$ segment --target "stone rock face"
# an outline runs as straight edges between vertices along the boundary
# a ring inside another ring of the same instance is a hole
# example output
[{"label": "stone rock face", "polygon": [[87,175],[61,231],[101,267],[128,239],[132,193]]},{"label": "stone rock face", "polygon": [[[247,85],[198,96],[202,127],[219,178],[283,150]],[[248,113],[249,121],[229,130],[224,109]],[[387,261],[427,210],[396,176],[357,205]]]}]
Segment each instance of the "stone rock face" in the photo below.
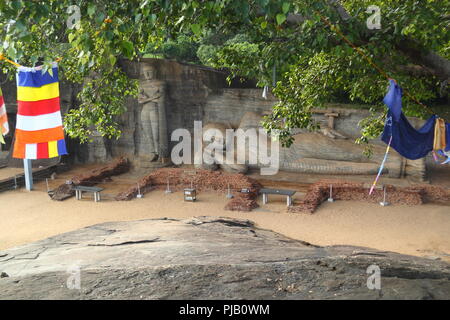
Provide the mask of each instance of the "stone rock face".
[{"label": "stone rock face", "polygon": [[266,113],[270,111],[277,101],[274,96],[271,95],[267,100],[262,97],[262,89],[229,88],[223,85],[223,87],[210,94],[205,104],[203,120],[205,122],[217,122],[229,124],[234,128],[239,127],[242,119],[247,113],[252,112],[256,114]]},{"label": "stone rock face", "polygon": [[110,160],[111,156],[108,152],[107,147],[105,143],[105,139],[101,136],[101,134],[96,131],[94,131],[94,132],[91,138],[92,138],[92,142],[87,145],[86,145],[88,157],[88,162],[91,163],[104,163]]},{"label": "stone rock face", "polygon": [[241,120],[239,125],[239,129],[246,130],[250,129],[259,128],[261,127],[262,115],[261,113],[252,112],[249,112],[245,113]]},{"label": "stone rock face", "polygon": [[204,133],[209,131],[209,133],[212,137],[209,142],[215,142],[218,146],[220,145],[224,151],[226,148],[226,130],[228,129],[232,129],[231,126],[225,124],[219,123],[207,123],[207,124],[203,126],[203,135]]},{"label": "stone rock face", "polygon": [[[282,148],[282,167],[289,171],[296,171],[313,173],[338,174],[376,174],[384,156],[386,147],[375,145],[373,148],[373,157],[367,158],[363,153],[364,147],[355,144],[353,140],[332,139],[321,134],[317,133],[301,133],[294,136],[295,140],[293,145],[289,148]],[[401,178],[402,157],[393,150],[390,154],[385,166],[388,176],[394,178]]]},{"label": "stone rock face", "polygon": [[226,172],[235,174],[236,173],[244,174],[247,173],[248,169],[248,166],[244,164],[240,164],[237,163],[233,164],[221,164],[220,167]]},{"label": "stone rock face", "polygon": [[[373,145],[373,156],[369,159],[363,153],[364,147],[355,144],[353,140],[339,138],[331,138],[328,134],[322,133],[300,132],[294,135],[294,143],[288,148],[280,148],[280,169],[290,171],[317,174],[346,175],[372,175],[377,173],[381,162],[385,153],[385,146]],[[385,167],[385,172],[389,177],[398,178],[402,176],[403,158],[394,151],[392,151]],[[263,115],[253,112],[248,112],[242,118],[239,128],[243,130],[260,129]],[[247,151],[247,159],[251,156],[258,156]],[[271,146],[270,138],[266,145]]]},{"label": "stone rock face", "polygon": [[[450,299],[450,265],[446,263],[363,248],[342,246],[320,247],[287,238],[273,232],[256,228],[248,220],[200,217],[186,220],[165,219],[107,223],[88,227],[41,241],[0,252],[0,272],[9,276],[0,278],[0,299]],[[369,290],[367,286],[367,268],[376,264],[381,270],[381,290]],[[79,290],[76,285],[76,274],[80,274]]]},{"label": "stone rock face", "polygon": [[[202,147],[203,146],[202,150],[195,154],[194,156],[196,160],[194,165],[196,169],[210,170],[213,171],[218,170],[220,161],[216,160],[216,152],[220,153],[224,158],[226,149],[226,130],[232,128],[224,124],[218,123],[208,123],[202,127],[203,137],[204,138],[206,132],[211,138],[207,141],[203,141]],[[209,145],[214,144],[215,152],[212,152]],[[207,163],[211,161],[205,161],[205,154],[213,163]],[[201,159],[203,159],[203,163],[199,163]]]},{"label": "stone rock face", "polygon": [[[238,173],[245,174],[248,170],[248,166],[245,164],[239,164],[237,160],[237,146],[227,139],[227,130],[232,129],[229,125],[218,123],[208,123],[203,128],[203,134],[207,133],[211,138],[203,141],[203,148],[201,152],[196,154],[194,158],[199,159],[202,157],[204,162],[199,164],[197,160],[194,168],[214,171],[220,168],[224,171],[230,173]],[[234,163],[226,163],[226,153],[230,148],[234,148]],[[205,160],[205,156],[209,158],[213,163],[209,163]],[[213,152],[211,148],[215,148]]]}]

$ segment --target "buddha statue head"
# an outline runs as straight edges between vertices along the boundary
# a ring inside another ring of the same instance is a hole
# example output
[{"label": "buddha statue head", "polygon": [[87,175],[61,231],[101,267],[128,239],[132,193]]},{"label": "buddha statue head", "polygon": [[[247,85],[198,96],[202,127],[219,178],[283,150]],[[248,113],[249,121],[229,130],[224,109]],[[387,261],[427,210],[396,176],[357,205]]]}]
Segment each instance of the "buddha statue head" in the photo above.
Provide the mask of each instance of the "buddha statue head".
[{"label": "buddha statue head", "polygon": [[155,77],[155,68],[151,65],[147,63],[143,63],[142,65],[141,63],[141,79],[144,80],[153,80]]}]

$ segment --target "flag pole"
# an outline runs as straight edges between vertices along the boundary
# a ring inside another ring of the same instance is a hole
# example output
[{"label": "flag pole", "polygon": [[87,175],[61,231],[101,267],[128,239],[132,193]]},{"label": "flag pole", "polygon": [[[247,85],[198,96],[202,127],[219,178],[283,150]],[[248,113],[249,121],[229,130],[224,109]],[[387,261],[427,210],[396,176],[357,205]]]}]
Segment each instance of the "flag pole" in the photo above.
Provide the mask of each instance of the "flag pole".
[{"label": "flag pole", "polygon": [[25,182],[26,189],[30,192],[33,188],[33,184],[32,167],[31,159],[25,159],[23,160],[24,164]]}]

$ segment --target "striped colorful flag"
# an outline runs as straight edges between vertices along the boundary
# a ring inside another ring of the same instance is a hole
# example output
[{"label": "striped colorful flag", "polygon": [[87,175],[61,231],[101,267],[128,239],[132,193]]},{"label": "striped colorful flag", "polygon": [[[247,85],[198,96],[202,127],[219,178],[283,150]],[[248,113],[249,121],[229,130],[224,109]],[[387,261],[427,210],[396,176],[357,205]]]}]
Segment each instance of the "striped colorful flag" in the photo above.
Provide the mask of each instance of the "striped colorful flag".
[{"label": "striped colorful flag", "polygon": [[62,124],[62,120],[60,107],[58,69],[57,64],[54,63],[51,75],[48,71],[42,74],[42,67],[31,68],[21,67],[18,68],[17,82],[17,92],[18,108],[14,149],[13,157],[21,159],[44,159],[57,157],[67,153]]},{"label": "striped colorful flag", "polygon": [[8,134],[9,130],[9,128],[7,116],[6,109],[2,93],[1,88],[0,89],[0,143],[5,143],[3,137],[4,135]]}]

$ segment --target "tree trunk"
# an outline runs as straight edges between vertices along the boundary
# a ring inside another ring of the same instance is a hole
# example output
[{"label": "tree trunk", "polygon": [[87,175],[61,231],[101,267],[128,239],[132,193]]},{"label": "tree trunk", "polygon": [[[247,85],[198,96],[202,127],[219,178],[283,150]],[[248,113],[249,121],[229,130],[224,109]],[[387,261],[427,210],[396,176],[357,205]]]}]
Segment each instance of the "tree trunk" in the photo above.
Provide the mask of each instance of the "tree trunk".
[{"label": "tree trunk", "polygon": [[397,45],[397,49],[409,57],[414,63],[425,67],[433,73],[439,80],[444,81],[450,79],[450,61],[442,57],[436,53],[432,51],[427,51],[421,48],[415,41],[411,39],[406,38]]}]

